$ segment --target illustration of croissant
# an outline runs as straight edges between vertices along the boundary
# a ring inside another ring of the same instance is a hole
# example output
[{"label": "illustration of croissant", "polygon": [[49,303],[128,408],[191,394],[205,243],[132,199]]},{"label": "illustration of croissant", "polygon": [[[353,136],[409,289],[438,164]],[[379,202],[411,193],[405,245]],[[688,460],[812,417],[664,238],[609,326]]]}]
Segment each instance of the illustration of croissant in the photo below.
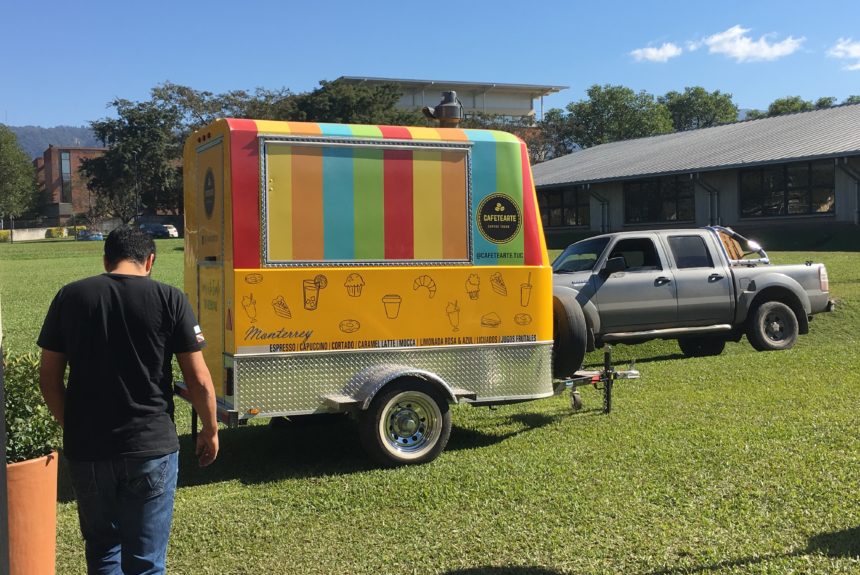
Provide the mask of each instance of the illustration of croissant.
[{"label": "illustration of croissant", "polygon": [[429,294],[429,298],[433,298],[437,290],[437,287],[435,282],[430,276],[425,274],[420,276],[414,280],[413,285],[413,290],[417,290],[422,287],[426,287]]}]

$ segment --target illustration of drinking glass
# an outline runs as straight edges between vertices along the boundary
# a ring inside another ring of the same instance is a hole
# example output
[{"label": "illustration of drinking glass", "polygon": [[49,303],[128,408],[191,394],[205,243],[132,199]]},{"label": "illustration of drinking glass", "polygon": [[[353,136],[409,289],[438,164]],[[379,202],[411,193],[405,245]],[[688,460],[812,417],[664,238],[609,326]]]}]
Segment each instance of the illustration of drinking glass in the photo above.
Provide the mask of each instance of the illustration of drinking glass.
[{"label": "illustration of drinking glass", "polygon": [[256,323],[256,301],[254,298],[252,292],[247,296],[243,296],[242,301],[242,305],[244,309],[246,314],[252,323]]},{"label": "illustration of drinking glass", "polygon": [[319,302],[319,290],[327,287],[327,278],[322,275],[318,275],[310,280],[303,280],[303,290],[304,308],[311,311],[316,310]]},{"label": "illustration of drinking glass", "polygon": [[527,307],[529,303],[532,286],[530,282],[531,273],[530,272],[526,283],[521,284],[521,303],[520,301],[522,307]]},{"label": "illustration of drinking glass", "polygon": [[387,294],[381,299],[384,305],[386,317],[389,319],[396,319],[399,314],[402,298],[400,295],[392,294]]},{"label": "illustration of drinking glass", "polygon": [[460,310],[457,301],[449,302],[446,308],[446,312],[450,323],[452,327],[455,332],[459,331],[459,316]]}]

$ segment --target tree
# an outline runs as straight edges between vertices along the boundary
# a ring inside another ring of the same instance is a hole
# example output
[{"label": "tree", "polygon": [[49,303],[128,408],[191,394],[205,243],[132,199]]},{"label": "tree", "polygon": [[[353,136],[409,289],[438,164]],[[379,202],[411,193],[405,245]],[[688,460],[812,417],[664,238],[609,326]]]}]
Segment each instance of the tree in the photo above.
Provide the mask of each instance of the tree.
[{"label": "tree", "polygon": [[799,96],[787,96],[789,97],[779,98],[773,101],[769,106],[767,112],[768,117],[792,113],[810,111],[816,108],[811,101],[804,100]]},{"label": "tree", "polygon": [[126,223],[145,212],[171,211],[178,214],[182,206],[181,156],[182,144],[178,135],[182,131],[181,114],[177,107],[161,105],[154,101],[139,103],[118,99],[110,103],[117,111],[117,119],[102,119],[91,123],[91,128],[108,149],[103,156],[81,161],[81,173],[88,181],[88,188],[98,196],[98,206]]},{"label": "tree", "polygon": [[860,104],[860,95],[850,95],[844,100],[843,100],[842,104]]},{"label": "tree", "polygon": [[399,109],[394,107],[402,95],[402,89],[395,83],[376,85],[364,83],[355,84],[342,81],[321,81],[319,87],[311,92],[293,96],[295,104],[295,118],[285,118],[303,121],[364,124],[411,125],[424,125],[426,121],[420,111]]},{"label": "tree", "polygon": [[35,170],[27,155],[19,145],[16,136],[4,125],[0,124],[0,219],[7,216],[18,217],[35,206],[38,194],[35,177]]},{"label": "tree", "polygon": [[836,103],[837,98],[828,96],[829,97],[822,97],[816,100],[814,104],[814,109],[823,109],[833,107]]},{"label": "tree", "polygon": [[587,91],[588,99],[567,104],[568,120],[572,125],[573,140],[583,148],[615,141],[649,136],[671,132],[673,125],[667,107],[656,100],[654,96],[644,91],[636,92],[624,86],[602,85],[593,85]]},{"label": "tree", "polygon": [[718,90],[710,93],[700,86],[686,87],[683,93],[671,91],[657,100],[668,109],[675,130],[680,131],[708,127],[720,124],[733,122],[737,120],[738,108],[732,100],[732,94],[722,93]]}]

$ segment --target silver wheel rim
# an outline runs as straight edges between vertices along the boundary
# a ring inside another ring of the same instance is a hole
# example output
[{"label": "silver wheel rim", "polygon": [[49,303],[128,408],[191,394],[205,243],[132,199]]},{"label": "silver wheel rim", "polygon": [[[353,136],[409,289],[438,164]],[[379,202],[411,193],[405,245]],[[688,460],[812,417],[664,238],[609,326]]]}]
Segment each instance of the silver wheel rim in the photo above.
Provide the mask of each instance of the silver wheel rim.
[{"label": "silver wheel rim", "polygon": [[778,342],[783,342],[786,338],[786,324],[785,317],[781,314],[777,312],[771,312],[766,314],[764,321],[764,328],[765,334],[771,341]]},{"label": "silver wheel rim", "polygon": [[400,458],[405,459],[416,458],[434,446],[439,436],[442,418],[440,408],[432,398],[420,392],[406,391],[396,395],[385,405],[379,425],[379,434],[385,448]]}]

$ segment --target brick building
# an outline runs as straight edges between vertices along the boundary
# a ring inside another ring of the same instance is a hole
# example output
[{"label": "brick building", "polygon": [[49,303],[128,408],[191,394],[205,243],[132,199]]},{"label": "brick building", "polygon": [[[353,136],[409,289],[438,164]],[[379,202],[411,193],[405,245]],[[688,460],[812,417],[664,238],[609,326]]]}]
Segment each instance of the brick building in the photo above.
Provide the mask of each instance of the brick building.
[{"label": "brick building", "polygon": [[37,172],[37,176],[43,199],[40,215],[44,217],[46,225],[65,225],[72,215],[86,213],[94,203],[95,197],[87,188],[86,183],[79,173],[80,164],[83,159],[98,157],[105,152],[107,148],[87,147],[57,147],[50,145],[41,158],[36,158],[33,162]]}]

